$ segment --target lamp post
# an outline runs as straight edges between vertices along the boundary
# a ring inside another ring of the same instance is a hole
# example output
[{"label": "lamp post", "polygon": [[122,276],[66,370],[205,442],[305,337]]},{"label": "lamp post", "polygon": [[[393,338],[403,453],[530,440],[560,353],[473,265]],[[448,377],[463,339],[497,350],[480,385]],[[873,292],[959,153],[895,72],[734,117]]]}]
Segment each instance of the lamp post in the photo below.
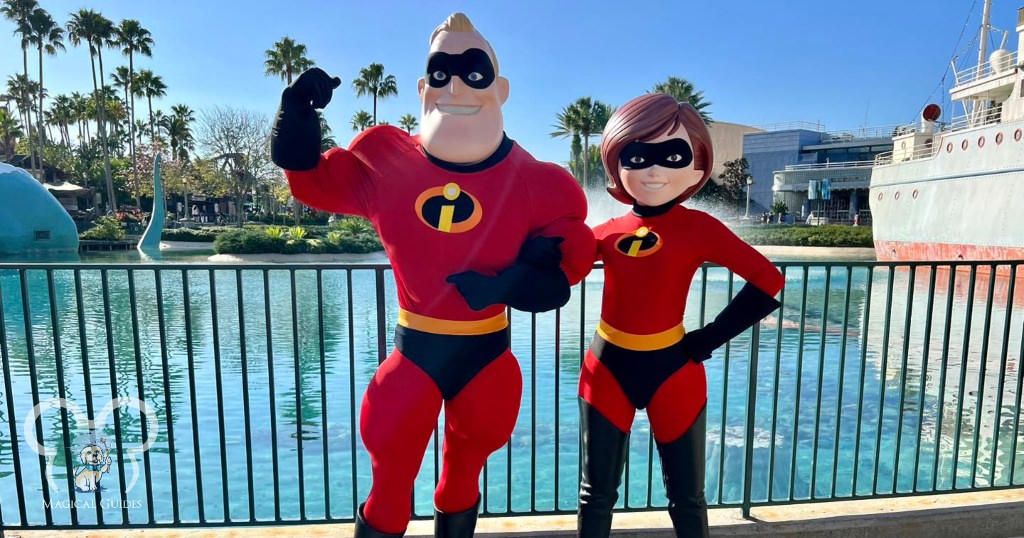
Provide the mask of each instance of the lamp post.
[{"label": "lamp post", "polygon": [[745,212],[744,219],[749,219],[750,197],[750,189],[753,183],[753,179],[749,176],[746,180],[747,189],[746,190],[746,208]]}]

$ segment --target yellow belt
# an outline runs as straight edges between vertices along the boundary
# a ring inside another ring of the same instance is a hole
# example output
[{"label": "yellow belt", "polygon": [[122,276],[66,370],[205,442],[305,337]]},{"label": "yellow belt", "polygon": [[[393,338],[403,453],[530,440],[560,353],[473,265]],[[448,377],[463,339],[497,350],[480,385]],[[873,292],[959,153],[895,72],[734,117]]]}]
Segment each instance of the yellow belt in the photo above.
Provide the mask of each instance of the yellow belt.
[{"label": "yellow belt", "polygon": [[627,349],[638,351],[649,351],[666,348],[680,341],[686,333],[682,324],[658,333],[643,335],[628,333],[614,328],[601,319],[597,328],[597,333],[605,340],[617,346]]},{"label": "yellow belt", "polygon": [[509,326],[505,312],[483,320],[461,321],[447,320],[420,315],[402,309],[399,313],[398,324],[411,329],[437,334],[454,335],[476,335],[487,334],[499,331]]}]

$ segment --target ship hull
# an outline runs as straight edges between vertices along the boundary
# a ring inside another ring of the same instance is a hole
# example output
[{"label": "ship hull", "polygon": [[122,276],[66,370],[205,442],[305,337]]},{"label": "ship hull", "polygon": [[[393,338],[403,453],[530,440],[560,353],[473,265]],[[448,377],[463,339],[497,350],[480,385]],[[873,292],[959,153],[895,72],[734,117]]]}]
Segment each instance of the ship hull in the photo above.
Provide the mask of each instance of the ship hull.
[{"label": "ship hull", "polygon": [[870,196],[876,257],[883,261],[1024,260],[1024,149],[1023,122],[1012,122],[936,135],[936,153],[929,157],[876,166],[872,170]]}]

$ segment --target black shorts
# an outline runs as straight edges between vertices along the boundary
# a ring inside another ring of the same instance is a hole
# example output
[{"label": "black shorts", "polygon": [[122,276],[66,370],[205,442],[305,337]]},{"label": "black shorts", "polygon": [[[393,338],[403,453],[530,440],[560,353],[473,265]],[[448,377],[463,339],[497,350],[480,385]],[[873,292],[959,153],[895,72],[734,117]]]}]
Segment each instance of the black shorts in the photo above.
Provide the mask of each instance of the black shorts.
[{"label": "black shorts", "polygon": [[445,401],[453,398],[483,369],[509,349],[510,341],[510,333],[507,327],[499,331],[480,335],[447,335],[424,332],[398,325],[395,334],[395,345],[398,350],[427,374],[439,388]]},{"label": "black shorts", "polygon": [[665,348],[648,351],[640,351],[627,349],[608,342],[596,334],[589,349],[599,361],[612,373],[630,402],[638,409],[645,409],[657,391],[665,381],[686,364],[688,360],[682,346],[682,340]]}]

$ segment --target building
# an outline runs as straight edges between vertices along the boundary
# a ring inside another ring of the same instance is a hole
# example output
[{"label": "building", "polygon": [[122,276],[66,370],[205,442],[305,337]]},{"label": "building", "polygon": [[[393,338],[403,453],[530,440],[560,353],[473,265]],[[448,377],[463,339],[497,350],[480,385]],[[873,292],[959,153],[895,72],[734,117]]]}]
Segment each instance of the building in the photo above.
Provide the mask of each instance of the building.
[{"label": "building", "polygon": [[[818,123],[791,123],[768,127],[762,132],[744,134],[743,155],[749,163],[749,171],[754,181],[750,193],[752,206],[768,211],[775,199],[785,201],[790,216],[803,219],[813,210],[816,217],[825,217],[831,221],[850,222],[856,213],[865,224],[871,219],[867,199],[872,165],[876,154],[893,150],[892,127],[861,129],[852,131],[830,132]],[[809,189],[827,179],[831,187],[828,200],[810,198]]]}]

